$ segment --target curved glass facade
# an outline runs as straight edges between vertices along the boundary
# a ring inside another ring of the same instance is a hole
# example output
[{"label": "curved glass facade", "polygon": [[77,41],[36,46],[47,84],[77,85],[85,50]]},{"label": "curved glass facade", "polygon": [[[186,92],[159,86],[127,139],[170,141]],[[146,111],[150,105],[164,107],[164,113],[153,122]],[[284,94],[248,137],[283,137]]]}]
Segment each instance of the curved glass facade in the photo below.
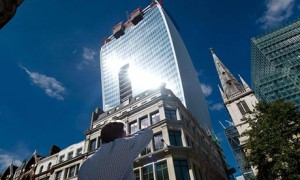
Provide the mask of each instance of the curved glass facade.
[{"label": "curved glass facade", "polygon": [[[148,89],[156,88],[162,83],[166,83],[166,88],[171,89],[174,93],[182,102],[194,115],[198,119],[202,119],[203,122],[206,121],[206,127],[211,127],[208,112],[196,73],[193,67],[191,60],[183,43],[175,27],[163,10],[159,4],[154,6],[146,8],[143,18],[139,23],[126,28],[124,34],[118,38],[111,37],[111,41],[105,44],[101,47],[100,56],[102,87],[103,109],[107,110],[121,104],[120,93],[119,72],[122,67],[129,66],[129,76],[131,83],[131,88],[133,97]],[[194,96],[188,95],[193,88],[198,91],[197,94],[193,93]],[[193,83],[193,87],[185,87],[185,84]],[[202,118],[198,114],[202,111]],[[188,96],[191,96],[189,102]],[[194,103],[193,101],[199,101]]]}]

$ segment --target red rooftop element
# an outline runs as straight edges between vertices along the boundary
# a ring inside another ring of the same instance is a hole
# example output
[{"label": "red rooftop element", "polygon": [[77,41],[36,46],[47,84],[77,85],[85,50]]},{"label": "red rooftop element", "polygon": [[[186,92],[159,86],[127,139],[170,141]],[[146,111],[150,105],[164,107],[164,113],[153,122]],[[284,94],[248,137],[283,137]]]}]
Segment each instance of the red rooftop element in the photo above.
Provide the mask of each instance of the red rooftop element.
[{"label": "red rooftop element", "polygon": [[130,14],[130,18],[131,22],[135,25],[139,23],[137,22],[140,22],[143,18],[143,13],[141,8],[140,7],[135,10]]},{"label": "red rooftop element", "polygon": [[122,21],[119,23],[114,27],[113,28],[113,35],[117,40],[120,36],[124,35],[124,31],[125,29]]}]

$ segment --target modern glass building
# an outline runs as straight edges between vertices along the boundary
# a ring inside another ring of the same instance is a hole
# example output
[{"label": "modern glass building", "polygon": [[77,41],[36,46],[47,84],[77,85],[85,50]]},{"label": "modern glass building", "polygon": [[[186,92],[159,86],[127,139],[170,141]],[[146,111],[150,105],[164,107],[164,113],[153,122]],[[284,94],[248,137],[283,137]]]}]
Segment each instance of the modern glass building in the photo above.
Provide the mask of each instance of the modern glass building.
[{"label": "modern glass building", "polygon": [[252,61],[251,74],[252,87],[258,98],[269,102],[277,99],[281,99],[295,102],[300,109],[300,18],[298,20],[259,37],[252,38],[251,51],[251,57]]},{"label": "modern glass building", "polygon": [[100,55],[103,107],[104,111],[115,107],[121,103],[127,103],[130,98],[135,96],[148,89],[158,88],[163,82],[167,88],[171,89],[182,102],[192,113],[194,117],[198,119],[201,125],[206,129],[211,129],[211,124],[207,106],[203,94],[197,75],[188,52],[176,28],[169,17],[163,9],[160,4],[155,1],[143,10],[139,8],[132,13],[126,23],[119,22],[113,29],[113,35],[106,39],[100,51]]}]

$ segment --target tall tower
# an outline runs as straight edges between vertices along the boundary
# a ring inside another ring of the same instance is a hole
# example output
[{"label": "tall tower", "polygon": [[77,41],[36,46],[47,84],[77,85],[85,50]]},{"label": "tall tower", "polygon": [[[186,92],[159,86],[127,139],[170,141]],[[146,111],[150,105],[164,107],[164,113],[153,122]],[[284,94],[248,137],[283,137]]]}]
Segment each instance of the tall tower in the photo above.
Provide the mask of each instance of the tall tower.
[{"label": "tall tower", "polygon": [[258,98],[270,102],[277,99],[281,99],[294,102],[300,108],[300,48],[300,18],[298,20],[261,36],[257,37],[251,39],[251,80],[252,86]]},{"label": "tall tower", "polygon": [[[258,101],[254,93],[240,75],[239,77],[241,81],[240,83],[224,65],[216,55],[212,49],[210,49],[212,54],[213,58],[218,74],[222,87],[219,87],[220,92],[225,105],[233,121],[235,127],[236,127],[240,136],[248,127],[247,123],[241,121],[242,118],[246,116],[250,116],[255,106]],[[241,138],[241,136],[239,139],[242,145],[246,139],[245,137]]]},{"label": "tall tower", "polygon": [[128,103],[128,99],[135,96],[148,89],[158,88],[161,83],[166,84],[166,88],[171,89],[193,115],[200,123],[202,127],[211,129],[211,124],[207,106],[197,75],[188,52],[175,26],[167,14],[158,2],[154,1],[147,7],[143,10],[139,8],[130,14],[129,18],[126,23],[119,22],[113,29],[113,35],[106,39],[100,51],[103,108],[105,111],[115,107],[121,103]]},{"label": "tall tower", "polygon": [[251,112],[254,108],[258,101],[254,93],[240,75],[239,77],[241,82],[238,81],[219,59],[211,48],[210,50],[215,64],[222,87],[218,86],[225,105],[233,121],[232,125],[226,128],[224,127],[225,134],[231,147],[237,163],[243,175],[246,180],[250,179],[253,175],[252,167],[247,166],[243,146],[249,137],[241,137],[242,133],[249,128],[249,124],[240,120],[244,117],[251,117]]}]

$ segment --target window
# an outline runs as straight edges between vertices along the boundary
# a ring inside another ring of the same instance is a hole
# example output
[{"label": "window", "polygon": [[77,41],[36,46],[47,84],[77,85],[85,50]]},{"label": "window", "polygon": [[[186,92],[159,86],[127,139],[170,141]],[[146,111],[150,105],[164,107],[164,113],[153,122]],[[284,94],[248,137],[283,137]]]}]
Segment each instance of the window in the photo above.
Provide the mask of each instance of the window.
[{"label": "window", "polygon": [[79,147],[76,151],[76,155],[78,156],[82,154],[82,146],[80,149]]},{"label": "window", "polygon": [[143,180],[154,180],[153,171],[153,166],[151,165],[147,165],[149,166],[143,167],[142,172],[143,170]]},{"label": "window", "polygon": [[47,170],[50,170],[52,164],[51,161],[48,165]]},{"label": "window", "polygon": [[139,169],[135,170],[134,171],[134,180],[140,180],[140,173]]},{"label": "window", "polygon": [[39,170],[39,173],[42,173],[43,169],[43,166],[41,166]]},{"label": "window", "polygon": [[90,142],[89,150],[92,151],[96,149],[96,139],[92,139]]},{"label": "window", "polygon": [[141,151],[141,155],[145,155],[151,152],[151,140],[150,143],[146,146],[148,147],[144,148],[142,152]]},{"label": "window", "polygon": [[157,163],[156,166],[156,179],[159,180],[169,180],[168,171],[167,165],[166,162],[160,162],[162,163]]},{"label": "window", "polygon": [[174,160],[174,164],[176,179],[185,180],[190,180],[188,165],[186,160]]},{"label": "window", "polygon": [[68,155],[67,160],[68,158],[68,160],[73,158],[73,151],[71,152],[69,152]]},{"label": "window", "polygon": [[75,176],[75,172],[76,166],[73,166],[69,168],[68,178],[69,176],[69,178]]},{"label": "window", "polygon": [[58,171],[57,173],[56,171],[55,180],[61,180],[62,175],[62,171]]},{"label": "window", "polygon": [[166,119],[171,120],[177,120],[176,111],[176,110],[165,109],[165,111]]},{"label": "window", "polygon": [[140,129],[143,129],[148,127],[149,125],[150,127],[150,122],[147,116],[140,118]]},{"label": "window", "polygon": [[160,120],[159,111],[155,111],[157,112],[151,113],[150,117],[151,116],[152,125],[153,124],[155,124],[159,122]]},{"label": "window", "polygon": [[131,123],[130,124],[129,126],[130,128],[129,132],[130,130],[130,134],[132,134],[138,131],[138,128],[137,121],[135,121]]},{"label": "window", "polygon": [[154,135],[153,140],[154,138],[154,150],[158,150],[163,148],[164,146],[163,142],[161,141],[162,139],[162,133]]},{"label": "window", "polygon": [[170,145],[177,146],[182,146],[181,132],[179,131],[169,131],[169,133]]},{"label": "window", "polygon": [[61,155],[59,158],[59,162],[63,162],[64,160],[65,155]]},{"label": "window", "polygon": [[251,112],[248,106],[244,100],[243,100],[238,103],[237,104],[238,107],[242,115],[244,115]]}]

